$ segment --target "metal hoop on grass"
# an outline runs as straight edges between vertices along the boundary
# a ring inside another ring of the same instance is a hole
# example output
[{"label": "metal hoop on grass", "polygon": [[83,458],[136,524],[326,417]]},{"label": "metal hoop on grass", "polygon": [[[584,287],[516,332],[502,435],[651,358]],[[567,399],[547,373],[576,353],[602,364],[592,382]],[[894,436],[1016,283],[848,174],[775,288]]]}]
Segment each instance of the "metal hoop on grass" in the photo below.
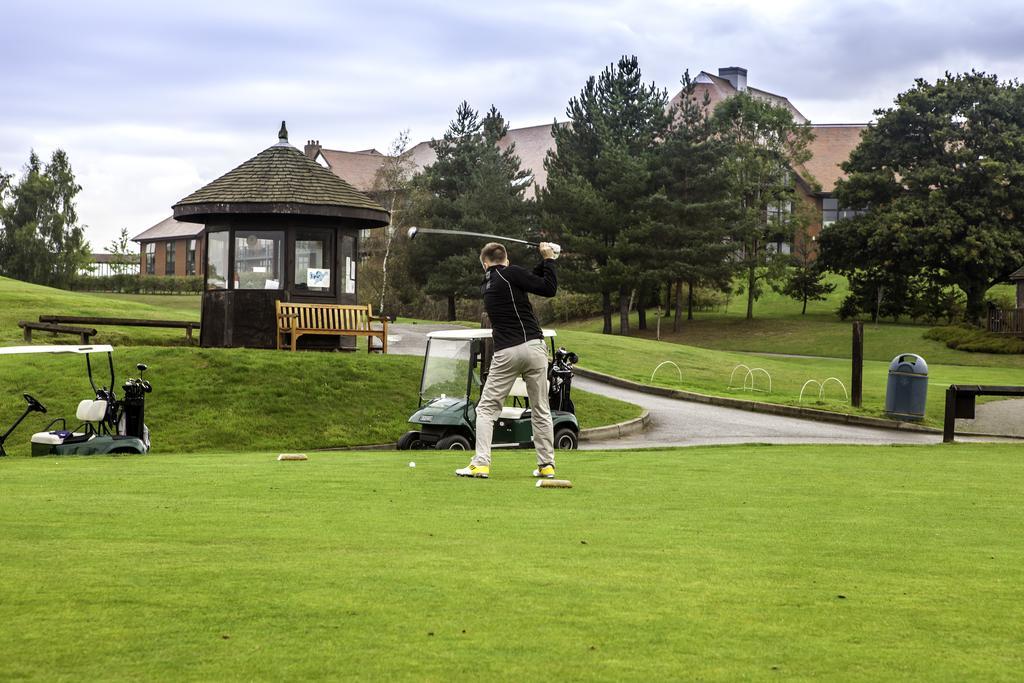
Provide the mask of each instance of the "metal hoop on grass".
[{"label": "metal hoop on grass", "polygon": [[[798,403],[802,402],[803,395],[806,388],[810,384],[814,384],[818,385],[820,390],[823,384],[814,379],[809,379],[804,384],[802,388],[799,396]],[[819,401],[821,394],[819,390]]]},{"label": "metal hoop on grass", "polygon": [[[744,379],[743,389],[753,391],[765,391],[762,389],[757,389],[755,386],[755,373],[760,372],[766,376],[768,380],[768,388],[767,393],[772,393],[772,382],[770,374],[764,368],[754,368],[749,370]],[[747,384],[747,379],[750,378],[750,384],[748,388]]]},{"label": "metal hoop on grass", "polygon": [[749,374],[750,368],[746,365],[741,363],[736,366],[731,373],[729,383],[727,389],[739,388],[741,387],[734,387],[733,384],[735,375],[737,371],[741,368],[746,369]]},{"label": "metal hoop on grass", "polygon": [[839,379],[835,377],[829,377],[820,384],[819,397],[820,402],[823,398],[825,387],[830,381],[838,383],[843,390],[844,394],[845,401],[849,403],[849,395],[846,388],[844,383]]},{"label": "metal hoop on grass", "polygon": [[649,381],[652,382],[657,371],[663,366],[667,364],[671,365],[676,368],[679,376],[679,380],[681,383],[683,378],[681,370],[677,364],[671,361],[664,361],[658,365],[654,370]]}]

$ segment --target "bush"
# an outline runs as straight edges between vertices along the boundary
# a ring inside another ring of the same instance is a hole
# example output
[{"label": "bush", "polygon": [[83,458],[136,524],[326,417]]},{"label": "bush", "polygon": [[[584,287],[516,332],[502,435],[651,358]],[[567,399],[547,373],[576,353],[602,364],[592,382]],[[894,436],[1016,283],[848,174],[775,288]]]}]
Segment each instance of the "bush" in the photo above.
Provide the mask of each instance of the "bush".
[{"label": "bush", "polygon": [[563,290],[552,298],[532,297],[532,303],[539,322],[543,324],[554,322],[567,322],[574,319],[581,319],[601,315],[602,309],[600,296],[596,294],[584,294]]},{"label": "bush", "polygon": [[176,277],[170,276],[143,276],[123,274],[99,276],[86,275],[77,277],[71,284],[71,290],[102,292],[138,294],[197,294],[202,291],[203,283],[203,278],[199,276]]},{"label": "bush", "polygon": [[1003,335],[993,334],[979,328],[966,325],[951,325],[931,329],[924,333],[924,338],[943,342],[950,348],[968,352],[975,352],[1005,354],[1013,354],[1024,353],[1024,339]]}]

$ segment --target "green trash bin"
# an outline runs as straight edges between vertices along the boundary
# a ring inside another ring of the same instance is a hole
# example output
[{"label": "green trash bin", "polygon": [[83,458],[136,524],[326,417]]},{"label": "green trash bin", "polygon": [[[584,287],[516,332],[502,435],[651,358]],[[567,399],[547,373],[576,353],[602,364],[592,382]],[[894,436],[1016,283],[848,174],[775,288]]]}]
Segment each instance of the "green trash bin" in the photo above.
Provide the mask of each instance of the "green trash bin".
[{"label": "green trash bin", "polygon": [[901,354],[892,360],[889,367],[885,404],[885,412],[888,416],[904,420],[920,421],[925,417],[928,383],[928,367],[924,359],[916,354]]}]

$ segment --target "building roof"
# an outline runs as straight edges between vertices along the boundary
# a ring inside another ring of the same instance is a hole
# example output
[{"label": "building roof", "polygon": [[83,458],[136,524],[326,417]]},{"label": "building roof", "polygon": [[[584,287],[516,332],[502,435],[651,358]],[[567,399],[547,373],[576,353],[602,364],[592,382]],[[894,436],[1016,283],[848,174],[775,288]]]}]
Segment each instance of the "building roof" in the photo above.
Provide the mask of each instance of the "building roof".
[{"label": "building roof", "polygon": [[173,208],[175,218],[188,221],[205,222],[205,217],[220,214],[290,214],[353,218],[382,226],[389,222],[388,213],[384,208],[337,175],[326,169],[287,142],[287,131],[282,123],[279,142],[176,203]]},{"label": "building roof", "polygon": [[[548,150],[555,148],[551,133],[552,123],[522,128],[512,129],[499,141],[498,146],[503,150],[514,144],[523,169],[532,172],[535,181],[527,191],[527,196],[534,196],[537,187],[543,187],[546,183],[547,174],[543,163]],[[373,192],[376,175],[387,157],[374,150],[351,152],[320,148],[317,157],[325,162],[330,170],[359,190],[366,192]],[[423,141],[411,147],[407,152],[413,167],[413,172],[418,173],[436,161],[436,154],[431,146],[431,141]]]},{"label": "building roof", "polygon": [[1009,276],[1009,279],[1015,281],[1024,281],[1024,267],[1022,267],[1016,271]]},{"label": "building roof", "polygon": [[159,240],[168,240],[197,237],[203,233],[205,225],[178,221],[172,216],[170,216],[132,238],[134,242],[140,242]]},{"label": "building roof", "polygon": [[867,128],[867,124],[825,124],[827,125],[811,125],[814,137],[809,146],[812,156],[803,166],[801,175],[811,175],[818,183],[823,193],[833,193],[837,181],[847,176],[839,166],[849,159],[851,153],[859,144],[862,132]]},{"label": "building roof", "polygon": [[[860,134],[867,124],[827,124],[811,126],[816,136],[810,147],[813,157],[799,171],[804,177],[811,176],[820,184],[822,192],[829,193],[834,190],[836,181],[845,176],[840,167],[859,143]],[[503,149],[514,142],[523,169],[533,172],[534,180],[527,192],[527,196],[535,196],[537,189],[546,185],[547,175],[544,165],[546,154],[556,146],[552,137],[552,126],[565,124],[544,124],[511,130],[498,144]],[[320,149],[318,157],[326,162],[330,170],[362,191],[372,191],[376,174],[387,157],[374,150],[355,152]],[[702,101],[706,92],[712,109],[720,102],[741,91],[726,78],[703,71],[694,78],[695,88],[693,95],[698,101]],[[809,121],[786,97],[748,86],[744,90],[754,97],[789,110],[797,123],[804,124]],[[416,173],[433,163],[437,158],[428,140],[411,147],[408,151]],[[683,95],[682,91],[671,99],[671,104],[676,104]]]},{"label": "building roof", "polygon": [[336,174],[356,189],[363,192],[373,191],[376,174],[383,164],[387,157],[374,150],[359,152],[350,152],[337,150],[321,149],[319,153],[319,158],[326,162],[328,169],[344,169],[344,173]]},{"label": "building roof", "polygon": [[[706,92],[712,109],[720,102],[727,98],[740,92],[728,79],[702,71],[693,80],[695,87],[693,96],[698,102],[702,101]],[[796,122],[801,124],[808,123],[807,119],[786,97],[748,86],[745,91],[753,97],[784,108],[789,110]],[[681,91],[671,100],[670,104],[677,104],[684,92]]]}]

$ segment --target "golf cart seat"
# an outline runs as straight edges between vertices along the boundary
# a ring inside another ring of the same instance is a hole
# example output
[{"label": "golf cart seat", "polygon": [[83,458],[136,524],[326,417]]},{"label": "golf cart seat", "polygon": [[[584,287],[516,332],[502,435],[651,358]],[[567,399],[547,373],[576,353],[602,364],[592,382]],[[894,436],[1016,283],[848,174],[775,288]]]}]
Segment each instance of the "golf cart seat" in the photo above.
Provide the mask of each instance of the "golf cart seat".
[{"label": "golf cart seat", "polygon": [[509,397],[513,398],[516,405],[503,407],[500,415],[500,419],[508,419],[517,420],[525,417],[529,417],[529,408],[524,405],[517,405],[525,402],[519,399],[528,399],[528,392],[526,382],[520,377],[517,376],[509,393]]},{"label": "golf cart seat", "polygon": [[54,431],[34,433],[30,441],[35,444],[54,445],[59,445],[72,440],[84,440],[93,437],[97,432],[91,423],[97,423],[103,420],[107,412],[107,401],[101,400],[81,400],[76,413],[76,418],[81,421],[86,428],[84,432]]}]

